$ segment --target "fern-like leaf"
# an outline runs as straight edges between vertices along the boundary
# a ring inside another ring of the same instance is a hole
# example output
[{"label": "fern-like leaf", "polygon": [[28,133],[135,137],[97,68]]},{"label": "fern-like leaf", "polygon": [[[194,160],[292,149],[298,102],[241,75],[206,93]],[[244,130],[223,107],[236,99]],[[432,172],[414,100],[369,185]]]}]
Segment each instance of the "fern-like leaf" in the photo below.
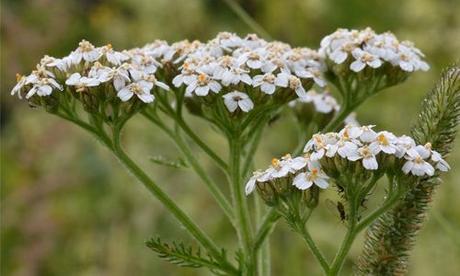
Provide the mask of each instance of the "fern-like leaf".
[{"label": "fern-like leaf", "polygon": [[[181,267],[198,268],[205,267],[211,270],[214,274],[219,275],[226,275],[225,270],[218,261],[214,259],[211,255],[207,254],[202,254],[201,250],[199,247],[195,249],[191,246],[186,245],[182,242],[178,243],[176,242],[168,243],[164,242],[159,238],[152,238],[146,242],[147,247],[156,252],[159,257],[173,264],[177,265]],[[225,256],[225,252],[222,252],[223,256]]]},{"label": "fern-like leaf", "polygon": [[[423,224],[436,187],[441,182],[437,174],[431,178],[423,179],[415,186],[395,208],[381,217],[368,229],[363,252],[358,263],[358,275],[407,275],[409,255],[415,243],[416,237]],[[421,144],[431,142],[434,149],[438,151],[445,157],[450,153],[457,131],[457,127],[460,122],[460,66],[454,66],[443,72],[440,80],[431,92],[426,97],[422,105],[422,109],[412,129],[412,134],[417,143]]]}]

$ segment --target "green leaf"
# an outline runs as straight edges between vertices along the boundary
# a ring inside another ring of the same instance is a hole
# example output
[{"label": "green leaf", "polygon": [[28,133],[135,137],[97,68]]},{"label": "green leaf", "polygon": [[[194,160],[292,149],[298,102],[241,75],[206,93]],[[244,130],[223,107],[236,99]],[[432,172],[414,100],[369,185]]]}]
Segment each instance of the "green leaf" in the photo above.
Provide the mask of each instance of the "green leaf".
[{"label": "green leaf", "polygon": [[157,156],[153,156],[149,158],[150,161],[156,164],[165,166],[178,169],[183,168],[188,168],[188,165],[186,161],[182,159],[172,160],[166,158],[163,156],[159,155]]},{"label": "green leaf", "polygon": [[[150,239],[146,243],[147,247],[156,252],[159,257],[173,264],[177,265],[181,267],[186,267],[195,268],[206,267],[211,270],[214,274],[221,275],[226,274],[222,267],[220,263],[216,260],[209,254],[202,254],[199,247],[195,249],[192,246],[186,245],[182,242],[178,243],[178,242],[167,243],[162,241],[159,237]],[[221,256],[225,256],[225,252],[223,251]]]}]

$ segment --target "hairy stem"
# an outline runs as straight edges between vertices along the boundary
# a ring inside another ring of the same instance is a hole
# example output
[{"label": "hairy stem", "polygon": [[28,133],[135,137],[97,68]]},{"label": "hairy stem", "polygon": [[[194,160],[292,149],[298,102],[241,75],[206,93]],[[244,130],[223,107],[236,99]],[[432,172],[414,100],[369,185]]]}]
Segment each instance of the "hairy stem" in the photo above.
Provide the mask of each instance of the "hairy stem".
[{"label": "hairy stem", "polygon": [[237,223],[238,225],[237,229],[240,246],[243,251],[243,254],[245,258],[245,274],[250,275],[255,275],[255,257],[252,248],[252,234],[247,202],[245,197],[241,180],[242,179],[240,167],[241,153],[241,143],[239,133],[235,133],[233,137],[229,137],[230,149],[230,166],[231,188],[234,208],[235,210]]}]

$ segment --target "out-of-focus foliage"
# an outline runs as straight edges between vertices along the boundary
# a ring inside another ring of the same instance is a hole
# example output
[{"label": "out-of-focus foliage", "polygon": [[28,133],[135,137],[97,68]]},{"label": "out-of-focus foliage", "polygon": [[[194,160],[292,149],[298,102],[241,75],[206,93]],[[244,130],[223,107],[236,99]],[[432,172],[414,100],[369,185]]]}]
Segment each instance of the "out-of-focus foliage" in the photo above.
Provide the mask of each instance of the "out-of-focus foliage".
[{"label": "out-of-focus foliage", "polygon": [[[9,95],[17,73],[28,73],[44,54],[59,56],[72,50],[83,37],[98,45],[112,43],[115,48],[122,49],[144,44],[159,38],[172,41],[186,38],[205,40],[224,30],[242,34],[252,32],[221,0],[68,0],[64,1],[42,0],[3,0],[1,8],[1,135],[2,145],[1,168],[1,275],[202,275],[206,271],[177,268],[159,259],[143,243],[150,236],[162,236],[166,241],[177,238],[190,242],[184,232],[156,201],[150,197],[96,141],[79,129],[40,110],[34,110]],[[426,91],[430,89],[443,67],[459,59],[460,39],[460,2],[452,0],[363,1],[303,0],[246,0],[239,3],[275,38],[296,45],[317,48],[321,38],[339,27],[358,28],[369,26],[379,32],[390,30],[402,39],[412,40],[425,53],[432,68],[428,73],[417,73],[405,83],[377,95],[359,109],[361,123],[373,123],[399,134],[407,133]],[[150,156],[163,155],[173,160],[179,157],[174,147],[151,126],[146,127],[143,118],[138,118],[129,124],[128,131],[133,133],[124,136],[129,151],[178,202],[220,243],[229,244],[235,237],[199,180],[186,168],[177,169],[158,166],[148,160]],[[458,141],[449,160],[453,169],[445,178],[436,195],[432,213],[418,240],[411,262],[411,275],[456,275],[460,269],[460,210],[457,206],[460,189],[456,179],[460,179],[460,149]],[[285,225],[280,224],[272,237],[273,275],[317,275],[319,270],[312,257]],[[291,151],[297,137],[290,118],[276,121],[265,134],[264,144],[257,158],[259,166],[265,165],[270,158]],[[322,203],[322,210],[311,220],[311,231],[330,258],[344,228],[334,212]],[[217,148],[224,143],[213,131],[195,120],[195,126],[210,144]],[[357,242],[348,261],[359,256],[361,243]]]}]

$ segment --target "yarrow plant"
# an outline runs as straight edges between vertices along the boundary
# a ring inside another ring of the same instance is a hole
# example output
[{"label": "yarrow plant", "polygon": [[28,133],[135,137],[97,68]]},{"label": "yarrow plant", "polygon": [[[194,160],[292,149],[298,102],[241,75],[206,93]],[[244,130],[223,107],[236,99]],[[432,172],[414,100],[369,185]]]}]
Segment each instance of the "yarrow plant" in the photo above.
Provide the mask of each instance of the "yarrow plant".
[{"label": "yarrow plant", "polygon": [[[118,51],[110,45],[97,47],[84,40],[67,56],[59,58],[45,56],[30,75],[17,77],[17,85],[11,90],[13,95],[79,126],[93,135],[155,196],[199,244],[190,246],[177,242],[167,243],[158,238],[149,239],[147,246],[172,263],[189,267],[206,267],[216,275],[266,275],[270,273],[268,255],[269,244],[266,240],[281,217],[303,238],[326,275],[338,275],[353,241],[359,233],[388,212],[422,182],[435,178],[450,169],[442,149],[438,152],[439,141],[420,141],[409,136],[398,136],[388,131],[377,131],[373,125],[360,126],[353,111],[368,98],[385,88],[401,83],[413,72],[429,70],[422,53],[409,42],[401,42],[391,33],[377,34],[368,28],[362,31],[341,29],[323,39],[319,50],[296,48],[278,41],[267,41],[252,34],[243,37],[230,33],[221,33],[208,42],[186,40],[170,44],[160,39],[140,48]],[[234,229],[239,244],[234,258],[228,251],[217,244],[126,153],[121,144],[120,136],[127,122],[138,113],[169,136],[186,160],[178,164],[162,158],[153,158],[154,163],[177,167],[189,166],[200,178]],[[342,199],[336,203],[347,229],[343,243],[332,262],[326,259],[307,230],[307,222],[320,203],[326,189],[336,190]],[[255,165],[253,160],[264,130],[278,116],[295,116],[299,133],[299,146],[279,159],[274,158],[268,169],[250,174]],[[186,119],[188,115],[198,116],[228,141],[228,157],[219,155],[195,132]],[[206,172],[189,146],[190,142],[196,144],[224,174],[230,190],[229,196],[224,193],[220,184]],[[387,187],[384,201],[373,211],[362,207],[380,181]],[[448,115],[451,129],[455,129],[459,119],[459,112]],[[256,208],[249,207],[248,196],[255,191],[259,194],[255,199]],[[268,206],[265,211],[258,203],[259,197]],[[457,96],[447,99],[459,106]],[[439,112],[451,112],[439,107]],[[305,145],[305,137],[311,137]],[[333,94],[339,94],[337,101]]]}]

